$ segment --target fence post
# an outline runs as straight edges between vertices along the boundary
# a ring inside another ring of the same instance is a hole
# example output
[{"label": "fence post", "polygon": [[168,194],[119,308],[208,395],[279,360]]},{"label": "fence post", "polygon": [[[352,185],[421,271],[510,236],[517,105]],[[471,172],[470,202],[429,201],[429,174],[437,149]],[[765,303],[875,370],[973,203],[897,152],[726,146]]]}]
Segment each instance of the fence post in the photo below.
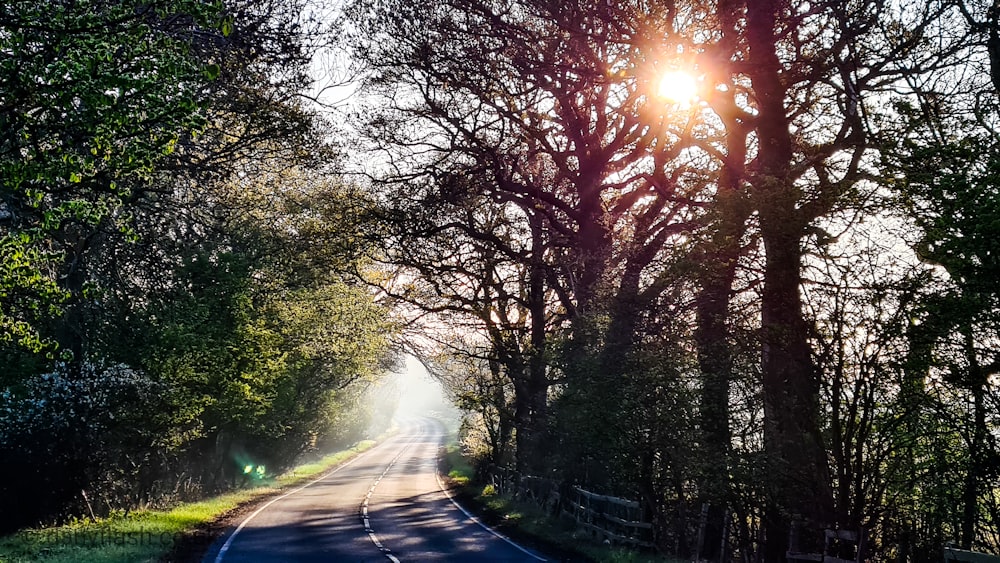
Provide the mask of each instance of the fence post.
[{"label": "fence post", "polygon": [[720,551],[719,563],[725,563],[728,543],[728,538],[730,529],[731,517],[729,508],[726,508],[723,515]]},{"label": "fence post", "polygon": [[704,541],[705,530],[707,525],[708,514],[710,507],[709,503],[703,503],[699,520],[699,526],[698,530],[695,561],[701,561],[701,557]]}]

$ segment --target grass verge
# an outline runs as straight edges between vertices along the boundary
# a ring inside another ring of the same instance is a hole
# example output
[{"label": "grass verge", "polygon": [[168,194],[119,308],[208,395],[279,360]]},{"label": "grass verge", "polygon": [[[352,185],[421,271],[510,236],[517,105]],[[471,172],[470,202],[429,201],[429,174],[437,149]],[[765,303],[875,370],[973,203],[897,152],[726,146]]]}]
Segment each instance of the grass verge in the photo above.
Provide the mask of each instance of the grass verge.
[{"label": "grass verge", "polygon": [[441,457],[441,471],[446,475],[457,499],[487,524],[522,544],[535,549],[559,561],[615,563],[679,563],[677,560],[653,554],[639,552],[623,548],[614,548],[594,543],[570,521],[552,517],[536,505],[529,502],[522,502],[507,496],[497,494],[492,486],[474,482],[474,470],[457,445],[451,443],[445,447]]},{"label": "grass verge", "polygon": [[81,563],[128,563],[170,561],[178,545],[200,530],[208,530],[211,524],[247,504],[312,479],[372,447],[377,442],[370,440],[357,443],[349,449],[330,454],[315,462],[299,466],[273,479],[263,481],[256,487],[239,490],[195,502],[181,504],[169,510],[157,511],[136,511],[96,520],[76,520],[62,526],[26,530],[0,538],[0,563]]}]

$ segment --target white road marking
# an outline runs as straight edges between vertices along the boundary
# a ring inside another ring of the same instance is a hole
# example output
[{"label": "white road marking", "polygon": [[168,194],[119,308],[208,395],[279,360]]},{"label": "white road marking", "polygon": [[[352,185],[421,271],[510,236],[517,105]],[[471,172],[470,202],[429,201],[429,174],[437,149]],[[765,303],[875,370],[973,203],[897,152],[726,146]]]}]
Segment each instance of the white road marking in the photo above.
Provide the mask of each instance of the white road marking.
[{"label": "white road marking", "polygon": [[440,490],[445,494],[449,501],[463,513],[470,520],[488,532],[529,556],[538,561],[548,561],[517,543],[484,523],[468,511],[454,499],[450,492],[441,480],[437,470],[435,469],[434,474]]},{"label": "white road marking", "polygon": [[[401,563],[399,559],[386,547],[380,541],[372,528],[368,510],[370,500],[377,486],[406,451],[415,444],[418,439],[426,435],[427,426],[421,425],[420,430],[421,434],[414,436],[412,440],[404,445],[369,489],[361,506],[360,513],[365,531],[375,546],[393,563]],[[243,520],[227,539],[214,560],[214,563],[222,563],[223,559],[236,537],[253,518],[274,503],[315,484],[351,465],[379,448],[375,446],[308,483],[275,498],[260,507]],[[453,505],[457,508],[470,520],[491,534],[538,561],[548,561],[527,549],[485,524],[459,504],[444,485],[435,466],[433,472],[439,488]]]},{"label": "white road marking", "polygon": [[213,563],[222,563],[224,556],[237,536],[251,520],[264,510],[274,503],[300,491],[338,472],[342,469],[351,465],[360,459],[378,448],[374,447],[341,464],[332,470],[324,474],[318,478],[280,496],[273,499],[257,509],[244,520],[240,524],[232,533],[220,549]]},{"label": "white road marking", "polygon": [[361,506],[361,513],[365,531],[374,545],[393,563],[401,563],[399,559],[392,554],[390,549],[384,546],[378,538],[373,529],[368,514],[368,509],[371,498],[375,490],[378,485],[399,459],[416,441],[416,438],[405,445],[390,462],[382,473],[374,482],[369,489]]}]

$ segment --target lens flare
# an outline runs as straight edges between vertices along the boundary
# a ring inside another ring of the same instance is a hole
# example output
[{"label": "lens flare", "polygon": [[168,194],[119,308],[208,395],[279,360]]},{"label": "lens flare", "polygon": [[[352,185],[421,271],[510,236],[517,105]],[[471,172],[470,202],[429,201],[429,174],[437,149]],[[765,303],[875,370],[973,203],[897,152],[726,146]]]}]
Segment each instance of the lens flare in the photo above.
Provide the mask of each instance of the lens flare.
[{"label": "lens flare", "polygon": [[689,74],[681,71],[673,71],[664,75],[661,80],[659,86],[658,93],[661,98],[674,103],[691,103],[697,96],[697,84],[695,78]]}]

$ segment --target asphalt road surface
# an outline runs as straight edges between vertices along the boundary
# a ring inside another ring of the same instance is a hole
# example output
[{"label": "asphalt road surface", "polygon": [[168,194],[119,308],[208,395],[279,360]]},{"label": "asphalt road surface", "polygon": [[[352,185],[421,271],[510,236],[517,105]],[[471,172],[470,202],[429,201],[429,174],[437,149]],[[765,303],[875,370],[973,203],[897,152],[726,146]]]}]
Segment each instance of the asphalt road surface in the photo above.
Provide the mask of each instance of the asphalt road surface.
[{"label": "asphalt road surface", "polygon": [[203,563],[380,562],[533,562],[546,560],[540,555],[520,546],[486,528],[451,500],[437,477],[437,451],[444,438],[444,425],[430,417],[403,420],[396,435],[315,481],[276,498],[263,505],[215,542],[204,557]]}]

